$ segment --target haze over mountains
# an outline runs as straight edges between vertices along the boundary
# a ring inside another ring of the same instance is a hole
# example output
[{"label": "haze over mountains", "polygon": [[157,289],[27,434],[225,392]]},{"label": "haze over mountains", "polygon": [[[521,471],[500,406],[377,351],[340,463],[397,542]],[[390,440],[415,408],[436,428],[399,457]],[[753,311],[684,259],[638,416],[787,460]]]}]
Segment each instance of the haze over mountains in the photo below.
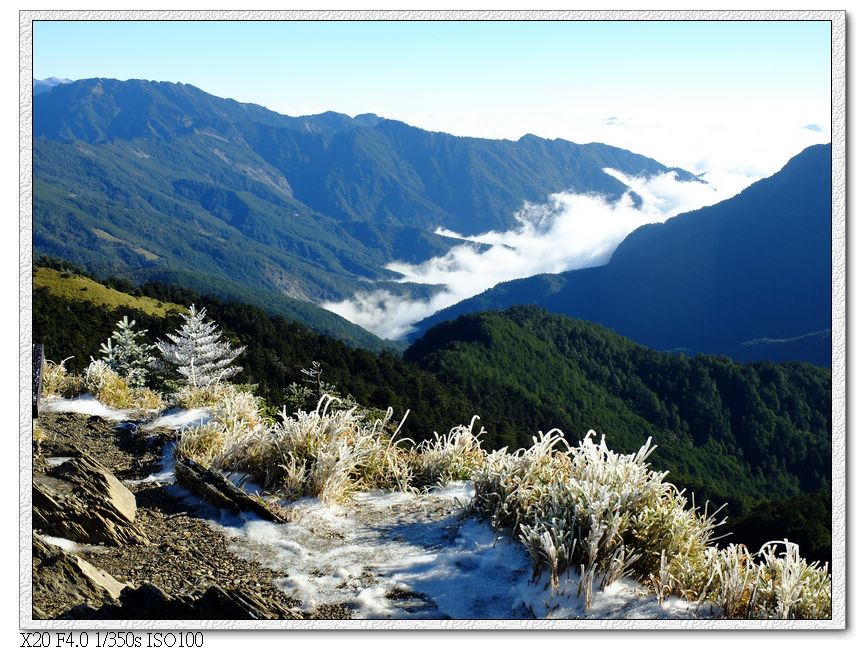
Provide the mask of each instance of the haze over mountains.
[{"label": "haze over mountains", "polygon": [[[400,337],[421,317],[507,278],[555,272],[505,284],[420,322],[413,335],[419,335],[434,322],[479,309],[531,302],[560,313],[600,322],[652,348],[723,352],[741,358],[793,358],[828,363],[829,261],[828,147],[809,149],[776,176],[724,203],[683,216],[665,225],[639,229],[621,244],[606,266],[560,274],[563,270],[606,263],[618,243],[637,225],[669,218],[677,205],[707,205],[708,188],[696,176],[631,152],[601,144],[582,145],[527,135],[517,141],[468,138],[430,132],[373,115],[348,116],[335,113],[290,118],[255,105],[215,97],[189,85],[143,81],[53,79],[34,85],[34,253],[61,257],[93,271],[140,281],[164,280],[263,306],[271,312],[300,318],[316,329],[375,350],[385,343],[316,305],[324,305],[382,335]],[[670,201],[650,183],[661,178],[669,195],[691,193],[699,199]],[[568,211],[577,201],[585,217],[577,223]],[[560,242],[574,244],[562,255]]]}]

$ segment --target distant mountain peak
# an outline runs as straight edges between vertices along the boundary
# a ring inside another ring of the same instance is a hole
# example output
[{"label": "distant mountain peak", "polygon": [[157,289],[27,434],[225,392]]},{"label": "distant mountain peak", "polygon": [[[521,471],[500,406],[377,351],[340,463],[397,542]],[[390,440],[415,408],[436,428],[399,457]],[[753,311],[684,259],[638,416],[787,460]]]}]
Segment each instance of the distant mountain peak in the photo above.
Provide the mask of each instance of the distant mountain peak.
[{"label": "distant mountain peak", "polygon": [[45,92],[56,86],[64,84],[72,83],[71,79],[60,78],[52,76],[44,79],[33,79],[33,90],[34,94]]}]

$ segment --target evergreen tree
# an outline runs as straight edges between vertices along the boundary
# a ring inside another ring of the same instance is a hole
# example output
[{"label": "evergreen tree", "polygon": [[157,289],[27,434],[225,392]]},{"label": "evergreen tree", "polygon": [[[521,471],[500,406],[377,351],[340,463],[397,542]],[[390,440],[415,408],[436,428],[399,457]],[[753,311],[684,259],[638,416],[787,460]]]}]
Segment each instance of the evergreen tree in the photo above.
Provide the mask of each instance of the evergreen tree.
[{"label": "evergreen tree", "polygon": [[153,353],[156,349],[156,345],[136,340],[145,335],[148,330],[134,331],[135,320],[130,321],[125,315],[116,325],[117,329],[112,334],[107,341],[101,345],[102,359],[109,367],[127,380],[132,388],[143,388],[146,384],[151,372],[154,368],[157,360]]},{"label": "evergreen tree", "polygon": [[222,340],[222,333],[214,322],[205,322],[206,309],[196,310],[193,304],[189,309],[189,313],[183,315],[184,323],[176,333],[167,335],[170,341],[158,341],[157,345],[167,363],[171,366],[193,387],[205,387],[231,377],[240,371],[242,367],[230,365],[246,348],[232,348],[228,342]]}]

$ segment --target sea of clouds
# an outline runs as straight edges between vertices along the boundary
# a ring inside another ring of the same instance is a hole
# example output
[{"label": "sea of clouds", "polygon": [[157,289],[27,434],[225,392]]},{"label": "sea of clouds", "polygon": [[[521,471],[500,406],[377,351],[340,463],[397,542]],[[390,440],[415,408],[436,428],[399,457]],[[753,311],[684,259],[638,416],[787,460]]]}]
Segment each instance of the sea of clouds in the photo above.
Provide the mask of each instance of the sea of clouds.
[{"label": "sea of clouds", "polygon": [[[604,170],[630,188],[614,203],[596,195],[564,192],[552,194],[544,204],[526,203],[515,215],[518,226],[505,232],[495,231],[469,236],[441,229],[436,233],[464,240],[465,244],[455,246],[444,255],[417,264],[395,261],[386,267],[401,274],[400,281],[443,286],[442,290],[427,299],[407,299],[382,289],[359,292],[349,300],[321,305],[383,338],[398,340],[410,335],[416,322],[440,310],[479,293],[501,282],[544,273],[556,273],[605,264],[621,241],[636,228],[646,224],[663,222],[675,215],[716,203],[737,193],[759,177],[749,174],[702,175],[701,181],[679,181],[673,171],[649,178],[634,177],[610,168]],[[631,193],[640,196],[639,207],[633,199]]]}]

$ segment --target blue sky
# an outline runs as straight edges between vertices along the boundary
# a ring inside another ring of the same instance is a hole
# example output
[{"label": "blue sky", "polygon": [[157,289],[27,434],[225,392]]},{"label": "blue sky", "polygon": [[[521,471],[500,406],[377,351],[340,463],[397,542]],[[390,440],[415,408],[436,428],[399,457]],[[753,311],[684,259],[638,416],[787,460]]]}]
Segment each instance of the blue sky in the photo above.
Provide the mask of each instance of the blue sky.
[{"label": "blue sky", "polygon": [[[577,142],[601,142],[630,150],[703,175],[710,185],[712,202],[731,196],[756,180],[772,174],[808,145],[830,141],[831,26],[828,21],[131,21],[40,21],[34,24],[34,77],[145,79],[189,83],[215,95],[258,104],[291,116],[332,110],[352,115],[369,112],[424,128],[464,136],[517,139],[527,133]],[[674,203],[693,201],[677,195]]]},{"label": "blue sky", "polygon": [[189,83],[216,95],[259,104],[291,116],[333,110],[350,114],[372,112],[429,129],[471,136],[515,139],[526,133],[581,142],[600,141],[627,148],[694,171],[729,169],[752,176],[770,174],[806,145],[827,140],[830,116],[830,26],[828,22],[679,21],[395,22],[93,21],[36,22],[34,26],[33,76],[137,78]]}]

